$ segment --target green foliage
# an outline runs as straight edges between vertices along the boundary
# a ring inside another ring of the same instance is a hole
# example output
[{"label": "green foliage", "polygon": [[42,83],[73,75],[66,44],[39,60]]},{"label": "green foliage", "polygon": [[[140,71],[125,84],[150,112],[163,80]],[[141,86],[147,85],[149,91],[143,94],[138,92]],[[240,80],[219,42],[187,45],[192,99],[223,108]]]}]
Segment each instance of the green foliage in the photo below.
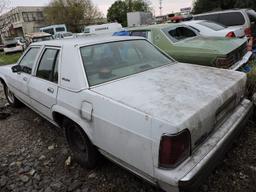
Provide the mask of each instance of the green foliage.
[{"label": "green foliage", "polygon": [[21,55],[21,53],[9,54],[7,54],[7,55],[2,52],[2,54],[0,51],[0,65],[2,65],[13,64],[17,62]]},{"label": "green foliage", "polygon": [[108,10],[107,17],[109,22],[113,22],[116,21],[120,23],[124,26],[127,26],[127,14],[128,12],[139,11],[144,11],[146,12],[151,10],[150,6],[150,2],[146,0],[118,0],[114,2]]},{"label": "green foliage", "polygon": [[102,15],[98,10],[92,3],[91,0],[52,0],[49,5],[45,8],[44,13],[46,20],[49,25],[52,24],[66,24],[68,28],[71,32],[80,32],[82,26],[87,25],[94,23],[95,19],[101,18],[103,16]]},{"label": "green foliage", "polygon": [[194,3],[194,8],[193,10],[194,14],[197,14],[209,11],[218,10],[222,10],[236,8],[249,8],[256,9],[256,1],[254,0],[214,0],[216,1],[208,0],[195,0]]}]

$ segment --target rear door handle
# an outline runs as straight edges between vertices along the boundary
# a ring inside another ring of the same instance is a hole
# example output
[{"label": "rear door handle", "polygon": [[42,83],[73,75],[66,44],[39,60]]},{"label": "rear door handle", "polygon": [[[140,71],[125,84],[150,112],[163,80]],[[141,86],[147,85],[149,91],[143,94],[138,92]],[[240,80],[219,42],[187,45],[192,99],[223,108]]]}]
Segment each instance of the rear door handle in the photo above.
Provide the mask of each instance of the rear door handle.
[{"label": "rear door handle", "polygon": [[47,88],[47,91],[51,93],[54,93],[54,89],[52,88]]},{"label": "rear door handle", "polygon": [[25,77],[23,77],[23,80],[25,81],[29,80]]}]

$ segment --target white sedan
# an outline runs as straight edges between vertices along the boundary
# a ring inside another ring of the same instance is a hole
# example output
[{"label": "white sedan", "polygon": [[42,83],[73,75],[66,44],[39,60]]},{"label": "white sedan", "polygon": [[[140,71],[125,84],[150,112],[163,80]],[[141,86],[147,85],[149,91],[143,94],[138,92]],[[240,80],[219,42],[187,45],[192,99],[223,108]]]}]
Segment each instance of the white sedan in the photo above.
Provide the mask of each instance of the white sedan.
[{"label": "white sedan", "polygon": [[28,48],[16,65],[0,67],[0,79],[3,85],[8,102],[13,106],[18,106],[23,103],[57,126],[62,127],[74,157],[83,167],[92,168],[96,165],[99,154],[103,155],[168,192],[175,192],[196,186],[208,175],[224,154],[237,135],[242,129],[252,109],[252,103],[244,97],[246,78],[245,73],[175,62],[142,37],[100,37],[93,37],[57,40],[34,43]]},{"label": "white sedan", "polygon": [[191,21],[184,22],[182,23],[189,26],[198,32],[203,36],[210,37],[222,37],[235,38],[233,37],[241,38],[245,37],[245,33],[242,27],[227,27],[220,24],[216,23],[212,21],[200,20],[193,20]]}]

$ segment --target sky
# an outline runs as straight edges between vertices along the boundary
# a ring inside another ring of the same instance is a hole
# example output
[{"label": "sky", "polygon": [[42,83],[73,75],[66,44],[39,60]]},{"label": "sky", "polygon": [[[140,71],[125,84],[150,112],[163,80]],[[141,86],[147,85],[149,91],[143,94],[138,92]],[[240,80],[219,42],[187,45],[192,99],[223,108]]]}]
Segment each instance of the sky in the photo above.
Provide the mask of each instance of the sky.
[{"label": "sky", "polygon": [[[179,11],[181,7],[182,8],[191,7],[192,5],[192,1],[194,0],[161,0],[163,1],[162,6],[163,7],[162,12],[164,14],[175,12]],[[41,6],[46,5],[51,1],[49,0],[8,0],[11,2],[10,3],[9,7],[24,6]],[[101,12],[106,16],[107,12],[108,9],[115,0],[92,0],[93,3],[98,7]],[[159,0],[150,0],[151,4],[153,8],[154,12],[155,15],[159,15]]]}]

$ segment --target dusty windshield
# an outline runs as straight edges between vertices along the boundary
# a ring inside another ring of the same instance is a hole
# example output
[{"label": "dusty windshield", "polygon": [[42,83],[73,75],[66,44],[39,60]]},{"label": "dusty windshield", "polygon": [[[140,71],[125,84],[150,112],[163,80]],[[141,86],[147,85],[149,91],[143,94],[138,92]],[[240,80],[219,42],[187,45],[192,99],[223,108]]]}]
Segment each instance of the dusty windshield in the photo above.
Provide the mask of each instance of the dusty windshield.
[{"label": "dusty windshield", "polygon": [[83,47],[80,49],[84,66],[90,86],[96,85],[127,76],[155,68],[174,62],[159,51],[151,44],[144,40],[133,40],[131,41],[124,41],[114,42]]}]

